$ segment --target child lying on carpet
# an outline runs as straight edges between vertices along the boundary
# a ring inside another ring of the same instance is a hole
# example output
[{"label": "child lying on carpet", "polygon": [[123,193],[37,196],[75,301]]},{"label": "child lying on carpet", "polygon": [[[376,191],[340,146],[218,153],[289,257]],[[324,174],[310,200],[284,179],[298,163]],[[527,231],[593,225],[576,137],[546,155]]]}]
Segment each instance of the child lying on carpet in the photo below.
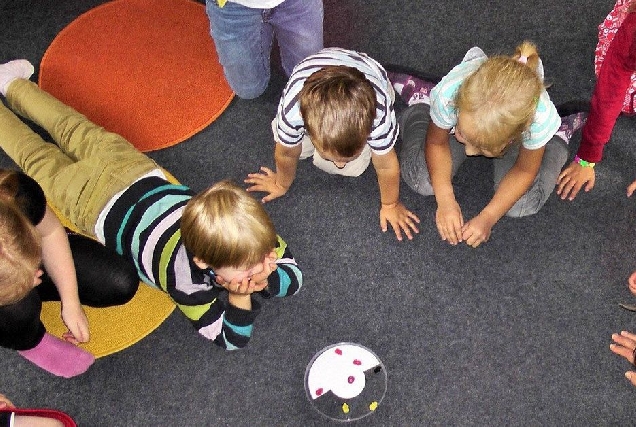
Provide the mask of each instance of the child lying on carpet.
[{"label": "child lying on carpet", "polygon": [[360,176],[372,161],[377,174],[381,199],[380,216],[380,225],[383,232],[387,231],[387,223],[391,225],[398,240],[402,240],[402,231],[410,240],[417,229],[418,217],[403,206],[399,199],[399,187],[400,169],[394,146],[398,132],[394,108],[394,94],[383,67],[365,54],[338,48],[327,48],[305,59],[296,66],[283,93],[278,109],[278,114],[272,124],[275,142],[275,171],[263,166],[260,173],[249,174],[245,182],[251,184],[247,191],[260,191],[268,193],[262,200],[268,202],[287,193],[295,177],[298,160],[313,156],[313,162],[316,167],[329,173],[347,176]]},{"label": "child lying on carpet", "polygon": [[294,295],[301,287],[302,275],[284,241],[276,235],[273,224],[261,204],[236,185],[228,182],[219,182],[196,196],[188,187],[170,183],[159,167],[120,136],[106,131],[27,80],[33,72],[33,66],[25,59],[0,65],[0,90],[12,110],[37,124],[51,134],[57,145],[45,142],[6,107],[0,107],[0,146],[22,169],[42,186],[46,194],[68,219],[80,229],[132,261],[143,281],[158,286],[169,295],[201,334],[227,349],[241,348],[248,343],[260,304],[253,294],[258,293],[265,297]]},{"label": "child lying on carpet", "polygon": [[0,427],[75,427],[76,424],[70,416],[65,413],[56,410],[48,409],[34,409],[16,408],[11,401],[0,393]]},{"label": "child lying on carpet", "polygon": [[[53,374],[68,378],[85,372],[94,361],[93,355],[75,344],[89,341],[89,324],[81,304],[97,307],[105,307],[126,303],[135,295],[139,283],[134,266],[123,258],[92,239],[76,234],[68,235],[57,218],[47,206],[44,193],[39,184],[23,173],[0,169],[0,346],[18,351],[21,356]],[[61,317],[68,330],[62,339],[47,333],[40,317],[42,301],[62,301]]]}]

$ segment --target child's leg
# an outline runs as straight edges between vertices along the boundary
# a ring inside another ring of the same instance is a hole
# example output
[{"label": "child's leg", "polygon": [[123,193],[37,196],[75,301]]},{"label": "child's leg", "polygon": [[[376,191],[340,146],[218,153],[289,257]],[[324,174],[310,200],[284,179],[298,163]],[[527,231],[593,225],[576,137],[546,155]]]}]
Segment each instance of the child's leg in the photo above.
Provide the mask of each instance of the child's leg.
[{"label": "child's leg", "polygon": [[[556,185],[557,179],[568,157],[568,147],[560,137],[554,136],[546,145],[541,165],[538,173],[531,187],[513,206],[506,214],[506,216],[513,217],[521,217],[535,214],[541,209],[553,191]],[[494,159],[494,180],[496,189],[503,178],[514,164],[518,155],[519,148],[516,146],[507,151],[503,158]]]},{"label": "child's leg", "polygon": [[[424,154],[424,144],[428,127],[430,122],[429,105],[418,103],[406,109],[399,118],[400,133],[402,141],[399,154],[401,175],[404,180],[412,190],[425,196],[429,196],[434,194]],[[448,137],[451,150],[452,166],[452,176],[454,176],[466,157],[463,145],[459,144],[452,135]]]},{"label": "child's leg", "polygon": [[275,29],[275,33],[280,49],[281,62],[286,75],[290,76],[294,68],[299,62],[307,57],[316,53],[323,48],[323,0],[285,0],[271,11],[270,21]]},{"label": "child's leg", "polygon": [[42,305],[41,300],[37,291],[33,289],[23,298],[15,303],[0,306],[0,346],[6,348],[17,350],[24,350],[34,348],[41,340],[45,333],[45,328],[40,319],[40,314]]},{"label": "child's leg", "polygon": [[73,160],[67,156],[56,146],[45,141],[30,128],[21,121],[15,114],[0,103],[0,144],[10,158],[37,181],[44,180],[53,175],[56,171],[61,170],[73,164]]},{"label": "child's leg", "polygon": [[[74,224],[85,233],[93,234],[95,222],[101,210],[114,194],[124,189],[141,176],[157,167],[155,163],[138,151],[119,135],[107,131],[89,121],[85,117],[40,89],[30,81],[19,79],[10,84],[7,94],[7,102],[16,112],[38,124],[50,133],[60,147],[33,138],[34,133],[25,131],[29,128],[22,125],[23,131],[17,135],[14,129],[19,121],[12,113],[4,114],[8,118],[0,124],[0,134],[7,138],[0,138],[0,144],[21,168],[41,185],[50,201]],[[64,163],[61,159],[62,151],[69,155]],[[31,142],[25,145],[25,139]]]},{"label": "child's leg", "polygon": [[[139,284],[139,278],[134,264],[95,240],[78,234],[71,233],[68,237],[77,276],[78,292],[81,304],[93,307],[106,307],[124,304],[131,300],[137,291]],[[36,288],[40,297],[44,301],[59,301],[60,297],[56,287],[46,272],[41,278],[42,283]]]},{"label": "child's leg", "polygon": [[77,161],[98,157],[104,158],[116,162],[129,157],[146,160],[146,157],[121,136],[108,131],[90,121],[86,117],[41,89],[34,83],[25,79],[20,79],[11,84],[6,98],[9,106],[13,111],[39,125],[49,133],[59,147],[70,157]]},{"label": "child's leg", "polygon": [[262,9],[251,8],[232,2],[227,2],[221,9],[216,0],[206,0],[206,10],[210,23],[210,30],[220,62],[223,66],[225,76],[231,88],[240,98],[249,99],[256,98],[264,92],[269,82],[270,76],[270,56],[273,38],[273,28],[265,22]]},{"label": "child's leg", "polygon": [[387,75],[391,84],[395,91],[406,105],[410,106],[419,103],[424,103],[430,105],[430,93],[435,86],[441,79],[437,77],[427,76],[421,73],[394,65],[386,65]]},{"label": "child's leg", "polygon": [[86,371],[94,361],[94,357],[88,352],[60,339],[48,334],[40,320],[41,301],[36,290],[32,290],[26,297],[14,304],[0,306],[0,346],[16,350],[24,357],[41,368],[56,375],[68,378],[77,375]]}]

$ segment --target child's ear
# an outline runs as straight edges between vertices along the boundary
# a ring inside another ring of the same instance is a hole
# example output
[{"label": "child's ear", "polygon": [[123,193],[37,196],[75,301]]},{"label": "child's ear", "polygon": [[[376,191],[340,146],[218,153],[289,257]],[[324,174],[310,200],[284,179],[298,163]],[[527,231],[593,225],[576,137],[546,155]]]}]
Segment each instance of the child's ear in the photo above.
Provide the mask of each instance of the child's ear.
[{"label": "child's ear", "polygon": [[194,255],[193,260],[194,264],[198,267],[203,270],[206,270],[210,268],[210,266],[199,258],[195,256]]}]

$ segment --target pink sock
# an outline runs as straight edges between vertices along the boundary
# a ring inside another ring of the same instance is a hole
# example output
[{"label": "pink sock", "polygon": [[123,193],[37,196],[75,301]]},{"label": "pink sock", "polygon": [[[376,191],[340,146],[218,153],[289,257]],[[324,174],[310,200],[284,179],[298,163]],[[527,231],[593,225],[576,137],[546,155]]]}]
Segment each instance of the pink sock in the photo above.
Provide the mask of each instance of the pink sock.
[{"label": "pink sock", "polygon": [[19,354],[41,368],[57,376],[70,378],[85,372],[91,366],[94,361],[94,356],[90,353],[76,346],[61,339],[55,337],[49,333],[45,333],[44,337],[38,345],[33,349],[18,351]]}]

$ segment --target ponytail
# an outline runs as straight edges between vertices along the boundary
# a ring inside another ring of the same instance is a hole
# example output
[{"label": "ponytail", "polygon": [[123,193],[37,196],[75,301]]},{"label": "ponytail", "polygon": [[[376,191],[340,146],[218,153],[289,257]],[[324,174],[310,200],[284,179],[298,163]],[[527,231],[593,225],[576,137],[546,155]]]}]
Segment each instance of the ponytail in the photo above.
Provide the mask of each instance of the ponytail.
[{"label": "ponytail", "polygon": [[528,66],[531,70],[535,71],[539,64],[539,54],[536,45],[529,41],[525,41],[516,47],[515,53],[512,57],[516,60]]}]

